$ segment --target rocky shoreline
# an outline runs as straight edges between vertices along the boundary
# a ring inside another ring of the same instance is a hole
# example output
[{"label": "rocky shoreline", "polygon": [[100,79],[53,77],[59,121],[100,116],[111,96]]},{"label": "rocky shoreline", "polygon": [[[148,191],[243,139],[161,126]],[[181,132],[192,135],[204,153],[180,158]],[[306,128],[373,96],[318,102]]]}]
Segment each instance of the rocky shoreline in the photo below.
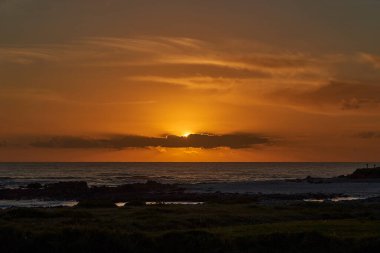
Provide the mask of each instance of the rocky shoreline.
[{"label": "rocky shoreline", "polygon": [[[91,201],[130,202],[132,203],[152,201],[156,202],[167,201],[184,201],[207,202],[234,203],[257,202],[290,201],[302,201],[306,199],[325,200],[337,198],[347,197],[347,194],[334,192],[313,191],[307,192],[307,189],[298,193],[279,193],[243,192],[213,191],[212,189],[199,191],[186,185],[166,184],[150,181],[145,183],[127,184],[115,187],[101,186],[103,187],[95,186],[89,187],[87,183],[82,180],[77,182],[60,182],[43,185],[38,183],[34,183],[15,189],[6,188],[0,190],[0,200],[29,200],[33,199],[48,200],[62,200]],[[380,183],[380,168],[372,169],[359,169],[350,175],[333,178],[314,178],[308,177],[304,179],[287,181],[293,183],[289,187],[303,185],[345,183],[364,182],[368,183],[373,182]],[[278,181],[273,183],[268,183],[267,187],[273,187],[280,186]],[[376,197],[371,200],[378,199]]]},{"label": "rocky shoreline", "polygon": [[21,200],[34,199],[57,200],[74,200],[78,201],[99,200],[118,202],[167,201],[183,201],[237,203],[266,201],[273,200],[289,200],[318,199],[326,199],[344,196],[340,194],[315,194],[311,193],[305,194],[254,194],[224,193],[220,192],[204,193],[187,192],[186,189],[178,185],[162,184],[150,181],[144,184],[131,184],[114,187],[89,187],[86,182],[63,182],[44,185],[29,185],[25,187],[17,189],[0,189],[0,200]]},{"label": "rocky shoreline", "polygon": [[329,178],[321,178],[307,177],[304,179],[288,180],[291,181],[299,182],[318,183],[332,183],[353,182],[369,182],[367,183],[376,182],[380,182],[380,167],[377,167],[373,168],[362,168],[355,170],[352,174],[346,175],[342,175],[337,177]]}]

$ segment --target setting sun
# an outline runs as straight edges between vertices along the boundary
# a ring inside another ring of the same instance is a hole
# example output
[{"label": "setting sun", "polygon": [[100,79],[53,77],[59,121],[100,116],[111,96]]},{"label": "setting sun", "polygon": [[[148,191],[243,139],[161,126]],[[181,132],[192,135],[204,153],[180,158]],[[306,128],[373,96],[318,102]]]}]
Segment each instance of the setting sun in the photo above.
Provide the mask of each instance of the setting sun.
[{"label": "setting sun", "polygon": [[189,132],[184,132],[186,133],[182,134],[182,136],[187,138],[188,137],[193,133]]}]

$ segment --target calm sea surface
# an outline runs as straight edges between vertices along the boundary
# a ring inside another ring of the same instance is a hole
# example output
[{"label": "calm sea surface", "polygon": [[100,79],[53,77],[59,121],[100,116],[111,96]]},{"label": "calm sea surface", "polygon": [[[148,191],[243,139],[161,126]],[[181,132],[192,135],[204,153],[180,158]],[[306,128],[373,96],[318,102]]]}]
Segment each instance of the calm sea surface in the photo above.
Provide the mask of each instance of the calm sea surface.
[{"label": "calm sea surface", "polygon": [[16,187],[33,182],[48,183],[62,181],[86,181],[91,185],[107,185],[112,186],[129,183],[142,182],[149,180],[153,180],[166,183],[188,183],[192,184],[199,183],[242,182],[263,181],[285,179],[305,178],[306,176],[321,177],[330,177],[352,173],[357,168],[365,167],[366,163],[0,163],[0,187]]}]

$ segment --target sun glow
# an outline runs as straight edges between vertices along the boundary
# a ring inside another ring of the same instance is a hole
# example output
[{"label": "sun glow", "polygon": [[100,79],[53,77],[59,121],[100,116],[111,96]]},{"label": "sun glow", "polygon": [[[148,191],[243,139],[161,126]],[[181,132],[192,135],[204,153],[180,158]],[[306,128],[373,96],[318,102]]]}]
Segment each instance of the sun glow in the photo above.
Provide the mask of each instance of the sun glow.
[{"label": "sun glow", "polygon": [[186,138],[190,136],[192,133],[190,132],[186,132],[181,135]]}]

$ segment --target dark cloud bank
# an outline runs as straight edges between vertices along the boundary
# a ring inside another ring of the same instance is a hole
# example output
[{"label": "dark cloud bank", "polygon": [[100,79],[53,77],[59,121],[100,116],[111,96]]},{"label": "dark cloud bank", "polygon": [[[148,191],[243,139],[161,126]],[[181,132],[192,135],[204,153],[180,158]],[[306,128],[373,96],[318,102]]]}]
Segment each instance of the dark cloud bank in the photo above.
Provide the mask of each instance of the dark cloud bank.
[{"label": "dark cloud bank", "polygon": [[137,148],[162,147],[167,148],[199,148],[210,149],[224,147],[235,149],[249,148],[261,144],[268,144],[271,142],[270,138],[255,134],[245,133],[238,133],[234,134],[217,135],[205,134],[192,134],[187,137],[170,135],[163,137],[152,137],[131,135],[121,136],[116,136],[105,138],[64,137],[54,137],[47,140],[42,140],[30,143],[33,147],[46,148],[80,148],[84,149],[97,148],[109,148],[114,149]]},{"label": "dark cloud bank", "polygon": [[273,93],[274,97],[279,100],[285,100],[289,103],[297,103],[303,105],[310,105],[314,106],[323,105],[332,105],[342,110],[357,110],[361,109],[374,110],[378,110],[380,103],[380,85],[355,82],[352,83],[336,81],[331,81],[331,82],[316,89],[305,91],[301,91],[290,89],[286,89]]},{"label": "dark cloud bank", "polygon": [[0,140],[0,148],[8,146],[7,145],[7,141],[4,140]]},{"label": "dark cloud bank", "polygon": [[363,132],[359,133],[356,135],[354,136],[356,137],[364,139],[370,139],[379,138],[380,140],[380,130],[379,132],[373,131],[366,131],[368,132]]}]

